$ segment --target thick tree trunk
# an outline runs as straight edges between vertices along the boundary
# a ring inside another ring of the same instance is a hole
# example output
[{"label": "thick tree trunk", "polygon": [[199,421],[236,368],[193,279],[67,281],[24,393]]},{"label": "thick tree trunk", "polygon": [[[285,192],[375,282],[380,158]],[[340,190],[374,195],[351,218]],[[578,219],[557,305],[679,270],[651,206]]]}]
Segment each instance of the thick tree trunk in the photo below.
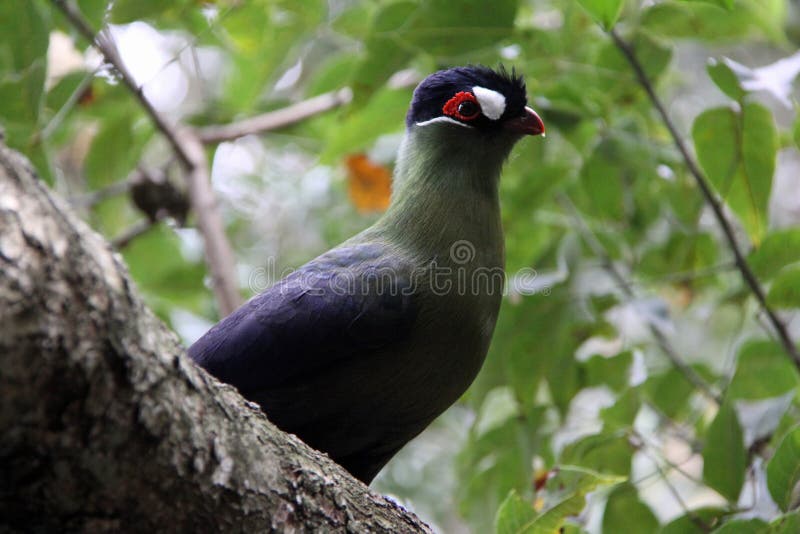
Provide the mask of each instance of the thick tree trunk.
[{"label": "thick tree trunk", "polygon": [[81,222],[36,178],[29,162],[0,143],[0,524],[0,530],[90,531],[280,531],[427,532],[429,528],[395,503],[375,494],[327,458],[271,425],[258,408],[192,365],[177,338],[141,302],[121,260],[103,239]]}]

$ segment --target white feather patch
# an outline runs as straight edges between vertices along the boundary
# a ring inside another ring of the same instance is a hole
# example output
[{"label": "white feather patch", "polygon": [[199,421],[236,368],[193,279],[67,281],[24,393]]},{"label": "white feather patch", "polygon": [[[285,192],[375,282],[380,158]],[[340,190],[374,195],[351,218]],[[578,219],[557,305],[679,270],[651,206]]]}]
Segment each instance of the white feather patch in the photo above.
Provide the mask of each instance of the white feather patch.
[{"label": "white feather patch", "polygon": [[446,116],[440,116],[429,120],[415,123],[418,126],[425,126],[433,123],[444,122],[455,124],[463,127],[470,128],[474,128],[471,126],[463,123]]},{"label": "white feather patch", "polygon": [[473,86],[473,92],[479,104],[484,115],[492,120],[498,120],[503,114],[506,107],[506,97],[499,92],[478,86]]}]

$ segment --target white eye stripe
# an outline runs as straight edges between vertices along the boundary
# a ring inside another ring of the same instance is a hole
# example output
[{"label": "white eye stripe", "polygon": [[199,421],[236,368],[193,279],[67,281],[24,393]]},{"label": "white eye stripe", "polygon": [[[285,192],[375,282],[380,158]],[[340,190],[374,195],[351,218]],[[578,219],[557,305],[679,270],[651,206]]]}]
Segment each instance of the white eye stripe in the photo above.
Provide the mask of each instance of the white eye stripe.
[{"label": "white eye stripe", "polygon": [[481,107],[483,114],[491,120],[498,120],[503,114],[506,107],[506,100],[505,96],[498,92],[493,90],[478,86],[473,86],[473,93]]},{"label": "white eye stripe", "polygon": [[463,123],[446,116],[439,116],[429,120],[415,123],[418,126],[425,126],[433,123],[444,122],[455,124],[467,128],[474,128],[471,126]]}]

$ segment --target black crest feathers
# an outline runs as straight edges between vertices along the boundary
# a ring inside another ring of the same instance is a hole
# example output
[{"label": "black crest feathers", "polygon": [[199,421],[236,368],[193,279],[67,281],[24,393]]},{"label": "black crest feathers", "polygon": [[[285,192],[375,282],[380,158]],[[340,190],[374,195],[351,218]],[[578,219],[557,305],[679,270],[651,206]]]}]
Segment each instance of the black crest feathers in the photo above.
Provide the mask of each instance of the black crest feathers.
[{"label": "black crest feathers", "polygon": [[450,68],[433,73],[420,83],[415,90],[406,119],[407,126],[433,119],[443,115],[443,106],[456,94],[463,91],[470,92],[477,86],[492,90],[502,94],[507,99],[504,114],[496,121],[485,120],[478,122],[476,126],[484,128],[500,122],[504,119],[521,115],[527,103],[526,87],[523,79],[513,68],[510,73],[502,64],[497,70],[484,66],[471,66]]}]

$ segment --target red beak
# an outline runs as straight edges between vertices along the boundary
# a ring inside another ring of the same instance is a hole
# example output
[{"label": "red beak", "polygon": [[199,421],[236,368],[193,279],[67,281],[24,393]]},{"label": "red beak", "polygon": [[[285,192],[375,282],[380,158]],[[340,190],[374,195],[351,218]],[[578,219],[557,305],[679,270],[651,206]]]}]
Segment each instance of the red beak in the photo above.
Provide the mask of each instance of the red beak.
[{"label": "red beak", "polygon": [[524,115],[519,117],[506,120],[504,124],[505,129],[512,132],[523,135],[545,135],[545,127],[542,120],[536,112],[531,108],[526,105]]}]

